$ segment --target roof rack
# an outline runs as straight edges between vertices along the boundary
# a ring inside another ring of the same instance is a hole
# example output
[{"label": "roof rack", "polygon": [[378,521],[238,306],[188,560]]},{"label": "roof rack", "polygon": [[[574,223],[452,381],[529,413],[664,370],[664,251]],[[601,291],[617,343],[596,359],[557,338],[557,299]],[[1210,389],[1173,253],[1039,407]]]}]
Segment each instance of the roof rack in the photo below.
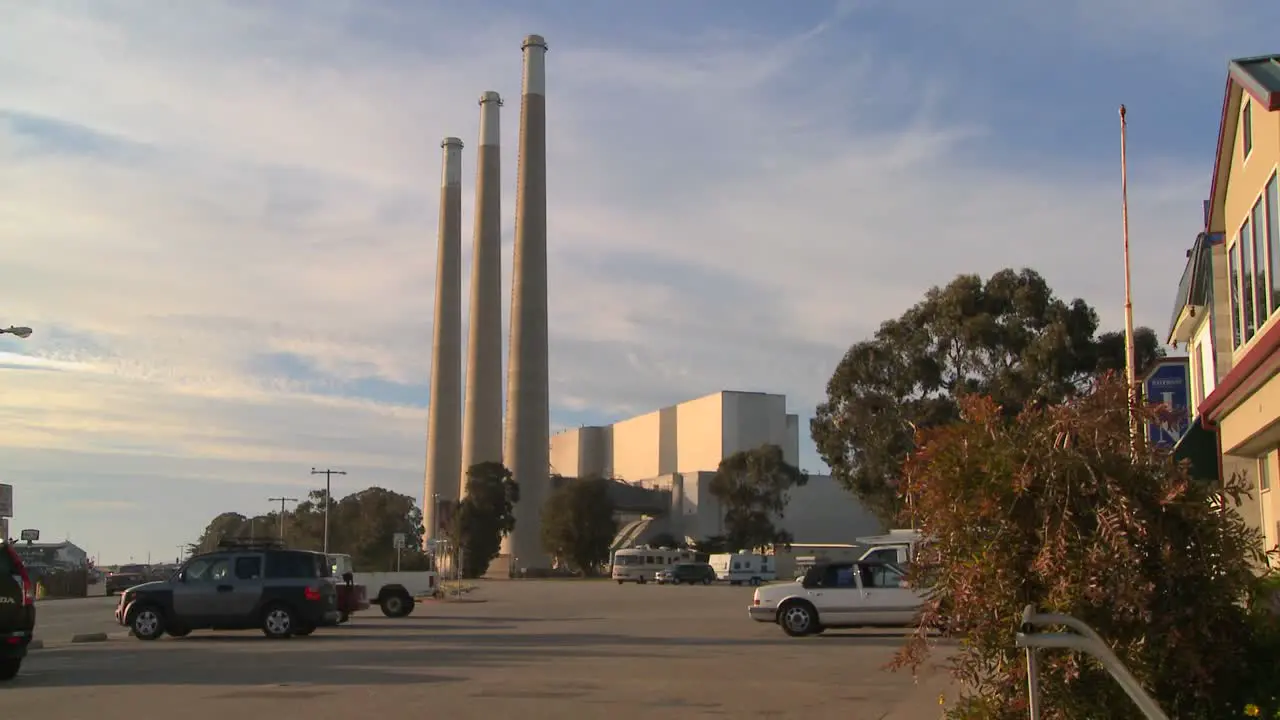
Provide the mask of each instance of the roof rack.
[{"label": "roof rack", "polygon": [[240,538],[225,538],[219,541],[218,546],[219,550],[265,550],[284,549],[285,545],[281,540],[270,538],[254,538],[250,539]]}]

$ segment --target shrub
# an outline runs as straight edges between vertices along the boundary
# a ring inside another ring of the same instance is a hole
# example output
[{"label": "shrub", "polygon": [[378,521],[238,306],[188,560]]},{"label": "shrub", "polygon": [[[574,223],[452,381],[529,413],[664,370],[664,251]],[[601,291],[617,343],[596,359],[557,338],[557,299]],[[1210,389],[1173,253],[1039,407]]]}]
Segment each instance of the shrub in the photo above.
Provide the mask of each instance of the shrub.
[{"label": "shrub", "polygon": [[[1247,493],[1246,479],[1236,476],[1214,486],[1194,481],[1163,452],[1130,446],[1129,421],[1134,414],[1147,419],[1147,409],[1130,409],[1125,384],[1109,376],[1088,392],[1061,405],[1029,408],[1010,420],[989,398],[964,398],[959,423],[919,432],[915,452],[903,468],[907,511],[929,539],[920,549],[911,571],[916,582],[935,589],[920,628],[942,621],[964,640],[950,662],[962,695],[950,718],[1022,718],[1026,716],[1026,662],[1013,641],[1024,605],[1074,616],[1093,626],[1171,717],[1239,717],[1244,709],[1241,682],[1265,648],[1253,641],[1245,599],[1258,582],[1251,569],[1262,561],[1261,539],[1236,510]],[[1043,651],[1040,673],[1045,718],[1128,718],[1137,712],[1122,690],[1098,664],[1084,656],[1063,651]],[[923,628],[901,650],[894,665],[917,668],[930,654],[929,640]]]}]

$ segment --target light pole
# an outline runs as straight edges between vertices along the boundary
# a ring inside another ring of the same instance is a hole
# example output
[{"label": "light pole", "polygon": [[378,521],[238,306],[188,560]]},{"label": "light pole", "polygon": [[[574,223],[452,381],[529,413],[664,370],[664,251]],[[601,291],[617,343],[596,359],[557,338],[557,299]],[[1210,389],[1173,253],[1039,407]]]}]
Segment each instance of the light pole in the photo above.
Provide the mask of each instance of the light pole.
[{"label": "light pole", "polygon": [[285,536],[285,515],[286,511],[285,506],[286,502],[290,502],[297,503],[299,499],[290,497],[272,497],[267,500],[273,503],[280,502],[279,531],[279,538],[283,543]]},{"label": "light pole", "polygon": [[11,334],[21,339],[25,339],[31,335],[33,331],[30,327],[16,326],[11,326],[7,328],[0,328],[0,335],[5,334]]},{"label": "light pole", "polygon": [[313,467],[311,471],[312,476],[322,474],[326,476],[325,504],[324,515],[323,546],[323,551],[327,556],[329,545],[329,514],[331,502],[331,475],[346,475],[346,471],[327,469],[323,470],[319,470]]}]

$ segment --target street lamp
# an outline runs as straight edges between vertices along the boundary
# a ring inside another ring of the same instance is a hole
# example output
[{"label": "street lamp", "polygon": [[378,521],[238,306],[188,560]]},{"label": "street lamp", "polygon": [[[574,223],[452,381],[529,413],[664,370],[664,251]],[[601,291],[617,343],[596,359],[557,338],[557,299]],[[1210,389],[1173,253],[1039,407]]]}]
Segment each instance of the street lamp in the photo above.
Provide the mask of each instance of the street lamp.
[{"label": "street lamp", "polygon": [[7,328],[0,328],[0,335],[5,334],[11,334],[16,336],[21,339],[25,339],[31,335],[33,331],[30,327],[18,326],[11,326]]}]

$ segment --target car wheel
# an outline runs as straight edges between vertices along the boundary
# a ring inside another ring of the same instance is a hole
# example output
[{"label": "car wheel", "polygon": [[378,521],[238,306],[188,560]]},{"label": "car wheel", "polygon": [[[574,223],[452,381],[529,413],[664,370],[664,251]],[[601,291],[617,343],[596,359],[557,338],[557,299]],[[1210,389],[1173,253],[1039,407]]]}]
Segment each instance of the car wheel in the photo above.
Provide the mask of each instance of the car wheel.
[{"label": "car wheel", "polygon": [[813,634],[818,626],[817,614],[814,608],[806,602],[790,602],[783,605],[778,614],[778,623],[786,634],[793,637],[798,637]]},{"label": "car wheel", "polygon": [[191,630],[186,628],[172,628],[167,630],[167,634],[175,638],[180,638],[188,636],[191,632]]},{"label": "car wheel", "polygon": [[159,639],[165,632],[165,624],[163,614],[158,608],[151,606],[144,606],[134,610],[128,623],[134,636],[141,640],[150,641]]},{"label": "car wheel", "polygon": [[382,612],[386,617],[393,618],[400,618],[409,615],[412,611],[414,606],[413,599],[403,592],[397,592],[388,595],[381,600],[380,607]]},{"label": "car wheel", "polygon": [[262,629],[267,638],[278,639],[287,638],[294,634],[298,627],[291,609],[284,605],[277,604],[269,607],[263,615],[262,624]]},{"label": "car wheel", "polygon": [[6,681],[14,679],[17,675],[21,666],[22,659],[14,658],[8,659],[0,659],[0,681]]},{"label": "car wheel", "polygon": [[294,636],[305,637],[312,635],[317,628],[313,626],[308,625],[304,626],[299,626],[294,632]]},{"label": "car wheel", "polygon": [[617,582],[620,586],[624,584],[624,580],[619,579]]},{"label": "car wheel", "polygon": [[712,578],[707,577],[703,579],[703,583],[704,585],[708,585],[712,584]]}]

